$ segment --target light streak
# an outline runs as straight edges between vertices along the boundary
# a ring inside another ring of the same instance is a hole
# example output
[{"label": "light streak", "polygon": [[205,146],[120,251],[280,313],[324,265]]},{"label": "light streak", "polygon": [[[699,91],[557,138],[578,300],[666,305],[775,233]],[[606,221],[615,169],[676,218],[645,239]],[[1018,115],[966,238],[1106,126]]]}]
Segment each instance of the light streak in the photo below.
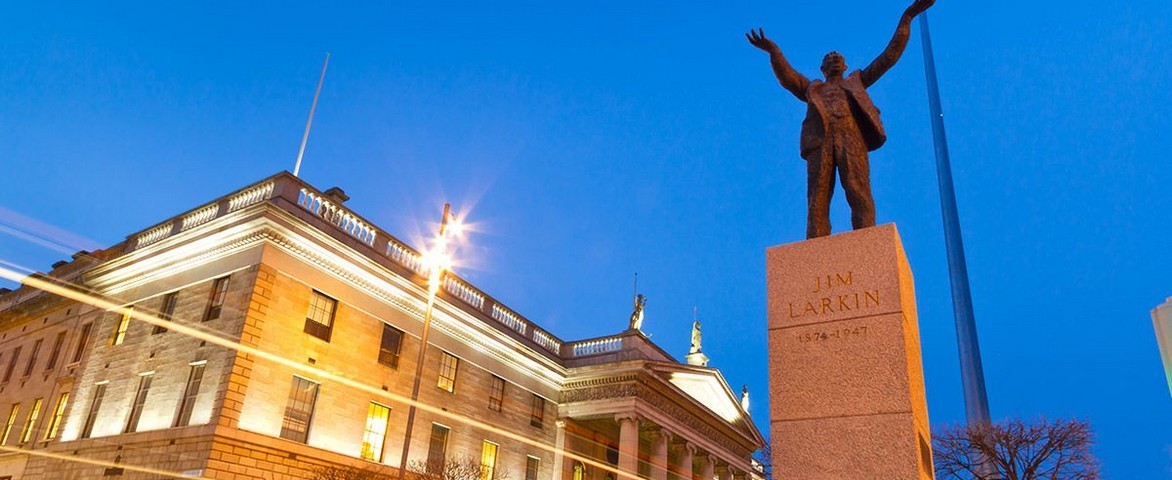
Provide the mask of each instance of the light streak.
[{"label": "light streak", "polygon": [[[174,331],[226,348],[302,371],[373,395],[416,407],[421,410],[487,431],[500,436],[583,463],[631,480],[641,480],[635,472],[625,472],[606,463],[558,448],[513,432],[484,423],[473,418],[453,413],[410,398],[363,384],[357,381],[256,348],[197,329],[175,320],[169,321],[142,311],[126,307],[113,301],[66,287],[34,276],[27,276],[0,266],[0,277],[75,301],[88,304],[101,309],[129,315],[134,319],[156,326],[162,326]],[[183,476],[169,473],[173,478],[200,478]],[[119,464],[108,465],[130,469],[130,467]],[[24,452],[33,452],[29,450],[18,450]],[[74,458],[58,456],[54,458]],[[399,468],[408,468],[404,464]]]},{"label": "light streak", "polygon": [[0,207],[0,231],[62,253],[71,255],[79,251],[86,250],[91,251],[101,248],[97,242],[80,236],[59,228],[22,215],[13,211]]},{"label": "light streak", "polygon": [[109,462],[101,460],[70,455],[65,455],[48,452],[41,450],[33,450],[10,446],[0,446],[0,452],[26,454],[59,460],[72,461],[110,468],[117,468],[150,474],[166,476],[171,478],[200,479],[211,480],[207,477],[180,473],[129,464]]}]

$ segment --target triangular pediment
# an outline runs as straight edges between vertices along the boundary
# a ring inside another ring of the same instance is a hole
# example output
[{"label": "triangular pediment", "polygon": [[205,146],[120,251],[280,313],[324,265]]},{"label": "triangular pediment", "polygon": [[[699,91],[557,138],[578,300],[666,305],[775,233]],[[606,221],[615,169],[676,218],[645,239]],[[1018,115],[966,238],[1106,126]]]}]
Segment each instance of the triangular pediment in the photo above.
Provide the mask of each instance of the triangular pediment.
[{"label": "triangular pediment", "polygon": [[759,440],[763,439],[748,414],[741,408],[739,397],[734,394],[719,371],[713,368],[671,363],[652,363],[647,366],[657,376],[677,389],[694,402],[704,407],[736,429],[750,437]]}]

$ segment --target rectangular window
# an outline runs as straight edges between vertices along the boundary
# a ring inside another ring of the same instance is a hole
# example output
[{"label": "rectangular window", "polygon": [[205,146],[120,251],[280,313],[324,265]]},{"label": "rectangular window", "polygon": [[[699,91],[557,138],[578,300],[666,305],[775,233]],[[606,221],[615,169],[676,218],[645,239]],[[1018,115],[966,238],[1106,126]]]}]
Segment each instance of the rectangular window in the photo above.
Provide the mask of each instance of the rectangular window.
[{"label": "rectangular window", "polygon": [[123,433],[129,433],[137,431],[138,425],[142,414],[153,377],[153,372],[141,375],[136,394],[134,398],[127,424]]},{"label": "rectangular window", "polygon": [[37,398],[33,405],[21,434],[20,443],[27,443],[32,437],[34,428],[38,419],[44,398]]},{"label": "rectangular window", "polygon": [[13,373],[21,351],[22,347],[16,347],[12,353],[9,363],[7,367],[3,378],[3,382],[6,382],[10,381]]},{"label": "rectangular window", "polygon": [[482,445],[482,453],[480,469],[480,480],[494,480],[495,468],[498,446],[497,444],[485,440]]},{"label": "rectangular window", "polygon": [[8,441],[13,427],[16,421],[17,416],[19,412],[19,402],[11,405],[10,413],[7,419],[2,438],[0,438],[0,445],[8,445]]},{"label": "rectangular window", "polygon": [[501,411],[504,396],[505,382],[503,378],[493,375],[491,378],[489,404],[489,408],[494,411]]},{"label": "rectangular window", "polygon": [[309,430],[313,416],[319,384],[294,375],[284,415],[280,437],[302,443],[307,443]]},{"label": "rectangular window", "polygon": [[78,363],[82,358],[88,343],[89,338],[91,334],[93,322],[84,324],[73,356],[70,363]]},{"label": "rectangular window", "polygon": [[368,409],[368,415],[366,421],[361,449],[361,458],[376,462],[381,462],[383,453],[383,447],[388,428],[390,408],[386,406],[373,402],[371,402]]},{"label": "rectangular window", "polygon": [[426,466],[428,473],[439,473],[444,471],[444,464],[446,460],[446,449],[448,437],[450,429],[442,425],[433,423],[430,440]]},{"label": "rectangular window", "polygon": [[527,456],[524,480],[537,480],[540,462],[539,458],[531,456]]},{"label": "rectangular window", "polygon": [[389,325],[384,324],[382,334],[378,362],[393,368],[397,368],[400,354],[403,332]]},{"label": "rectangular window", "polygon": [[449,392],[453,392],[456,384],[456,379],[459,359],[456,357],[446,352],[443,352],[440,361],[440,365],[439,378],[437,384],[438,387]]},{"label": "rectangular window", "polygon": [[545,407],[545,398],[533,393],[531,411],[531,425],[537,427],[542,427]]},{"label": "rectangular window", "polygon": [[329,343],[332,331],[332,326],[337,305],[337,301],[316,291],[313,291],[310,301],[309,309],[307,313],[304,328],[304,332],[323,340]]},{"label": "rectangular window", "polygon": [[[164,320],[168,321],[172,320],[174,311],[176,307],[178,295],[178,291],[168,293],[163,297],[159,317]],[[159,334],[167,331],[167,328],[160,325],[156,325],[151,334]]]},{"label": "rectangular window", "polygon": [[65,338],[67,332],[63,331],[57,335],[49,358],[45,368],[47,370],[52,370],[56,365],[63,347]]},{"label": "rectangular window", "polygon": [[119,345],[124,342],[130,322],[134,306],[129,306],[121,315],[111,338],[111,345]]},{"label": "rectangular window", "polygon": [[34,368],[38,355],[43,343],[43,339],[38,339],[34,344],[28,361],[23,376],[26,377],[30,376]]},{"label": "rectangular window", "polygon": [[180,427],[189,425],[190,420],[199,391],[206,364],[207,363],[198,363],[191,366],[188,379],[178,411],[176,419],[173,426]]},{"label": "rectangular window", "polygon": [[203,317],[203,321],[208,321],[218,319],[221,315],[226,295],[230,277],[226,276],[215,280],[211,291],[207,308]]},{"label": "rectangular window", "polygon": [[59,429],[64,415],[68,400],[69,392],[63,392],[54,407],[50,421],[46,428],[45,440],[50,440],[56,438]]},{"label": "rectangular window", "polygon": [[102,402],[108,383],[102,383],[95,386],[92,401],[84,423],[80,438],[89,438],[92,433],[93,428],[96,422],[97,415],[101,406]]}]

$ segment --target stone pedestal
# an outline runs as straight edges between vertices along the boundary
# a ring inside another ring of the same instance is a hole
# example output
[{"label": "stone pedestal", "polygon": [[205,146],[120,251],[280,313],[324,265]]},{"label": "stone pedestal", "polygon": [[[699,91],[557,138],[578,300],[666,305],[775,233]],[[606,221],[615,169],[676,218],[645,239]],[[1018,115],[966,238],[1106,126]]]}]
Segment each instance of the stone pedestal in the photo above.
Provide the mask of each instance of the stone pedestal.
[{"label": "stone pedestal", "polygon": [[695,353],[690,353],[685,356],[686,363],[690,365],[701,366],[707,366],[710,359],[707,355],[701,352],[693,352]]},{"label": "stone pedestal", "polygon": [[886,225],[768,248],[767,267],[771,436],[775,479],[886,480],[933,479],[931,449],[912,274],[894,224]]}]

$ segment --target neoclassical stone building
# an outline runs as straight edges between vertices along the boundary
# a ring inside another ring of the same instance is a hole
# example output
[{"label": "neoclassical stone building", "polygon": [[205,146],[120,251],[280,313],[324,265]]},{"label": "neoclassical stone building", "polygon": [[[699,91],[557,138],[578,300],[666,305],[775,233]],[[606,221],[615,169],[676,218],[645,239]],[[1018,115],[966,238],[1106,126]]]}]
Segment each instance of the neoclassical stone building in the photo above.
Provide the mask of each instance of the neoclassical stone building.
[{"label": "neoclassical stone building", "polygon": [[428,300],[428,269],[419,252],[347,209],[341,190],[321,191],[283,172],[155,225],[106,250],[80,253],[0,298],[0,479],[163,478],[182,475],[221,479],[309,479],[322,466],[345,466],[396,473],[408,444],[407,468],[420,470],[465,459],[479,464],[485,478],[603,480],[623,478],[751,480],[760,476],[750,456],[764,441],[718,370],[679,362],[637,330],[582,341],[564,341],[457,276],[448,273],[437,294],[420,379],[419,401],[408,443],[406,427]]}]

